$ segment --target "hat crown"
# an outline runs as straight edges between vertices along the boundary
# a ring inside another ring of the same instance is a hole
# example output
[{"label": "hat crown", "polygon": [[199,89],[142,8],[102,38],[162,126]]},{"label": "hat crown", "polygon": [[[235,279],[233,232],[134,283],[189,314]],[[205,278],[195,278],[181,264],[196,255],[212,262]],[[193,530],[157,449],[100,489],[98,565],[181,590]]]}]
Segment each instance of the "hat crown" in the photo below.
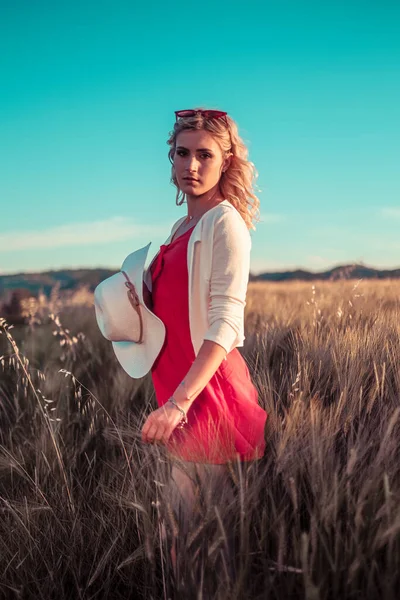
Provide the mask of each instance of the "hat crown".
[{"label": "hat crown", "polygon": [[[100,330],[106,339],[113,341],[121,341],[138,342],[140,333],[140,323],[139,316],[132,306],[129,300],[127,287],[125,285],[126,280],[122,272],[118,272],[97,286],[94,297],[96,314]],[[140,294],[135,285],[139,298]]]},{"label": "hat crown", "polygon": [[[144,266],[150,244],[128,255],[124,261],[120,271],[103,281],[95,288],[94,295],[95,314],[99,328],[104,337],[112,342],[115,355],[124,369],[131,377],[138,378],[144,376],[150,369],[158,355],[164,342],[166,330],[162,321],[148,309],[143,300],[143,274]],[[139,300],[138,309],[141,315],[143,324],[143,335],[142,342],[138,343],[140,336],[140,318],[138,312],[131,303],[128,295],[132,284]]]}]

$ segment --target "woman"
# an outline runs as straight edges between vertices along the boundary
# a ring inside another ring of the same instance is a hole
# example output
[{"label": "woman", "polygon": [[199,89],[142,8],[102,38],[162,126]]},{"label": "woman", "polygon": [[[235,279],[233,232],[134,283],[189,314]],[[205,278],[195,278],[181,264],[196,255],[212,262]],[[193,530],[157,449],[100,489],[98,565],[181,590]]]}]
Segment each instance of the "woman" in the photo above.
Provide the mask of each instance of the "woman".
[{"label": "woman", "polygon": [[[196,476],[221,491],[221,482],[228,482],[228,466],[233,460],[249,464],[260,458],[265,451],[264,428],[267,414],[259,404],[257,391],[251,380],[247,365],[237,348],[244,345],[244,311],[249,274],[252,220],[260,202],[251,190],[255,167],[247,159],[248,151],[238,134],[237,124],[225,112],[199,109],[176,111],[176,122],[168,140],[172,174],[171,180],[177,189],[176,205],[181,205],[186,197],[188,214],[175,223],[168,238],[145,272],[143,289],[146,304],[165,323],[166,333],[164,344],[152,368],[152,378],[159,408],[150,414],[142,428],[142,442],[165,444],[171,459],[171,478],[180,506],[182,531],[189,526],[195,495],[194,481]],[[171,558],[176,566],[176,546],[172,543]]]}]

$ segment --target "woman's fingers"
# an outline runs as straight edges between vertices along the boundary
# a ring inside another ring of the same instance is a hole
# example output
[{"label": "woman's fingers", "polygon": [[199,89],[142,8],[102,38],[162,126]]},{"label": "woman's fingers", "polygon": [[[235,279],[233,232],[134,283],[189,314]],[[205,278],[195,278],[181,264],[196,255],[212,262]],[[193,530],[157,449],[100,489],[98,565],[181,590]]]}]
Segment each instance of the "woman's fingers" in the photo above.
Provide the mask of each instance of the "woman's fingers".
[{"label": "woman's fingers", "polygon": [[152,442],[156,433],[157,429],[157,425],[154,423],[150,422],[146,428],[146,424],[143,429],[143,434],[142,438],[144,442]]},{"label": "woman's fingers", "polygon": [[165,435],[167,428],[165,425],[161,424],[160,424],[156,434],[155,441],[158,442],[165,443]]},{"label": "woman's fingers", "polygon": [[164,435],[166,431],[166,427],[161,424],[154,423],[150,425],[150,427],[146,433],[142,436],[143,442],[156,443],[160,441],[164,442]]},{"label": "woman's fingers", "polygon": [[164,442],[167,443],[174,430],[176,426],[176,425],[171,426],[170,424],[169,426],[165,428],[164,435]]},{"label": "woman's fingers", "polygon": [[164,405],[150,414],[142,429],[142,441],[151,443],[158,442],[167,443],[173,431],[179,422],[181,417],[175,407],[171,408]]}]

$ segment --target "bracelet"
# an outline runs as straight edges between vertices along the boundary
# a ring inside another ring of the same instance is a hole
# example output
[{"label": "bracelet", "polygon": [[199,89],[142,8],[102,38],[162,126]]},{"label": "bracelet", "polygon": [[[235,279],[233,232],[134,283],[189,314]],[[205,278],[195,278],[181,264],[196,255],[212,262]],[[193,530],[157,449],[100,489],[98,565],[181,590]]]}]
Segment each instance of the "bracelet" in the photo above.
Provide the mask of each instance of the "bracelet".
[{"label": "bracelet", "polygon": [[186,423],[187,425],[188,421],[187,416],[185,411],[177,404],[173,396],[171,396],[168,401],[172,403],[182,414],[181,420],[178,425],[177,427],[179,428],[183,428]]}]

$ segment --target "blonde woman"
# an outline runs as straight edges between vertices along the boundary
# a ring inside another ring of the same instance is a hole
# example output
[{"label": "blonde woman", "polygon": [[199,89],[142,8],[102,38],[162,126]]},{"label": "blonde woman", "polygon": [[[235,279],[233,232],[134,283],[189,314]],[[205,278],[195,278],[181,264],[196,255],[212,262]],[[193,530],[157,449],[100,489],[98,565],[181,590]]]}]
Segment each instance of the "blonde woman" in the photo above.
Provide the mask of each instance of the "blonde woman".
[{"label": "blonde woman", "polygon": [[[198,108],[176,111],[176,122],[168,140],[172,174],[171,181],[177,188],[176,205],[187,202],[187,214],[173,225],[170,235],[145,272],[143,289],[146,305],[164,322],[166,329],[165,342],[152,368],[152,378],[159,408],[150,414],[142,428],[142,442],[165,444],[171,459],[171,479],[179,509],[181,534],[190,525],[191,511],[195,498],[195,481],[201,479],[215,495],[228,486],[228,467],[234,460],[249,464],[263,456],[265,448],[264,429],[267,414],[259,404],[257,391],[251,380],[247,365],[238,349],[244,342],[244,312],[250,265],[251,240],[249,230],[255,229],[252,222],[258,210],[259,201],[252,188],[255,171],[253,164],[247,160],[248,150],[239,136],[236,122],[225,112]],[[171,545],[171,557],[176,568],[176,543]]]}]

